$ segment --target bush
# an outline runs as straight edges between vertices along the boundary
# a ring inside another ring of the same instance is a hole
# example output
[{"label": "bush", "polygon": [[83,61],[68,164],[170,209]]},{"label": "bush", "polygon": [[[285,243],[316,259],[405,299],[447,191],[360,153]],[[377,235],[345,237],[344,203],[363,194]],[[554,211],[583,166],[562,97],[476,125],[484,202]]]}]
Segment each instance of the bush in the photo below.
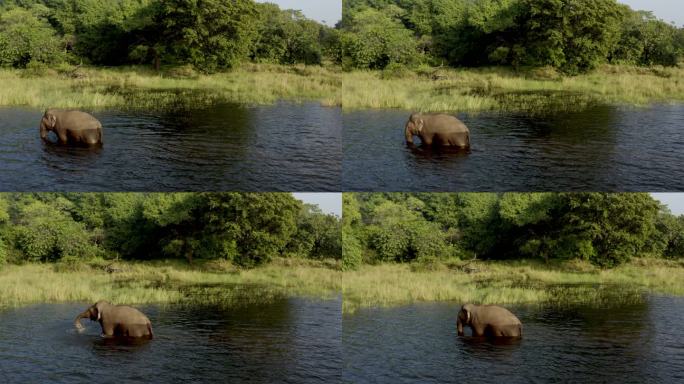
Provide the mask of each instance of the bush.
[{"label": "bush", "polygon": [[409,77],[413,75],[413,72],[409,69],[403,64],[397,63],[389,63],[381,73],[381,79],[400,79]]},{"label": "bush", "polygon": [[57,71],[49,68],[47,64],[37,61],[33,60],[26,65],[26,69],[22,73],[22,77],[40,77],[56,75]]},{"label": "bush", "polygon": [[342,233],[342,269],[345,271],[354,270],[358,268],[362,263],[363,259],[363,249],[359,241],[353,236],[347,233]]},{"label": "bush", "polygon": [[173,67],[167,70],[166,73],[167,76],[173,78],[177,78],[181,79],[186,78],[197,78],[198,74],[194,67],[190,64],[181,66]]}]

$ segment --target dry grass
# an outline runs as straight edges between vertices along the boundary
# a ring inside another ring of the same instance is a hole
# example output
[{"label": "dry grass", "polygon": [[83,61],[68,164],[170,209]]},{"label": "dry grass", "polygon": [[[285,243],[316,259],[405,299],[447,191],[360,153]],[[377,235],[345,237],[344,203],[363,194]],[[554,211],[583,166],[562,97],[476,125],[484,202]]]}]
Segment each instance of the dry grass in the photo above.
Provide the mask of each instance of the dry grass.
[{"label": "dry grass", "polygon": [[69,68],[59,72],[51,70],[40,74],[28,74],[24,71],[0,69],[0,106],[18,106],[101,109],[108,108],[135,109],[162,109],[171,107],[207,105],[229,102],[256,104],[268,104],[279,100],[302,101],[317,101],[326,106],[340,106],[338,97],[341,81],[334,68],[298,66],[255,65],[249,64],[229,72],[207,75],[173,70],[157,73],[145,68],[129,67],[111,69],[93,68],[78,69],[79,77],[72,78],[73,69]]},{"label": "dry grass", "polygon": [[597,104],[618,104],[641,105],[657,102],[684,102],[684,68],[647,68],[620,66],[604,66],[593,72],[575,77],[561,77],[551,69],[542,69],[520,72],[505,68],[459,69],[426,69],[404,72],[396,76],[390,76],[378,71],[357,71],[344,74],[341,96],[341,102],[344,108],[353,109],[378,108],[396,108],[408,110],[457,112],[506,111],[544,112],[569,109],[574,110]]},{"label": "dry grass", "polygon": [[607,298],[631,300],[645,291],[664,294],[684,295],[684,264],[659,260],[641,260],[610,270],[602,270],[585,263],[573,262],[548,265],[533,261],[499,262],[480,262],[469,265],[475,270],[468,273],[454,265],[443,265],[426,270],[415,265],[399,264],[366,265],[357,271],[345,272],[342,286],[345,312],[352,312],[361,307],[390,306],[423,301],[447,301],[508,304],[529,303],[573,303],[596,302]]},{"label": "dry grass", "polygon": [[263,301],[275,297],[302,296],[322,298],[336,297],[339,293],[342,273],[323,263],[280,261],[254,269],[238,269],[227,263],[209,263],[190,266],[182,262],[167,261],[163,262],[117,263],[117,273],[108,273],[98,264],[74,266],[55,264],[4,265],[0,271],[0,306],[14,306],[36,303],[79,301],[93,302],[102,299],[120,303],[144,304],[149,303],[166,304],[189,303],[230,305],[238,301]]}]

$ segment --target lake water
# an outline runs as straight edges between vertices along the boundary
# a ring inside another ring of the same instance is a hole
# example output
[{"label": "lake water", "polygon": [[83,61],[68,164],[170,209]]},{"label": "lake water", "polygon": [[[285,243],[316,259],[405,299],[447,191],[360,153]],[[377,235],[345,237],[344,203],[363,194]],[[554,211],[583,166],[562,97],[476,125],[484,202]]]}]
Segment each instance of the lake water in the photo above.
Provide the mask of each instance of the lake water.
[{"label": "lake water", "polygon": [[[523,322],[523,338],[516,341],[498,343],[457,336],[456,319],[461,304],[432,303],[385,309],[362,309],[350,315],[343,315],[344,381],[358,383],[433,383],[460,382],[483,383],[551,383],[560,382],[597,383],[667,383],[684,382],[684,298],[658,297],[652,295],[639,304],[621,305],[610,308],[579,306],[564,309],[508,306]],[[466,336],[471,331],[466,327]]]},{"label": "lake water", "polygon": [[153,340],[130,345],[101,338],[99,323],[82,320],[87,331],[78,334],[73,327],[73,319],[90,304],[44,304],[15,309],[0,309],[0,375],[2,382],[119,383],[169,383],[192,382],[241,383],[328,383],[341,381],[341,300],[315,301],[300,299],[286,299],[269,304],[247,305],[229,309],[206,307],[184,308],[161,308],[153,306],[138,307],[152,320],[155,336]]},{"label": "lake water", "polygon": [[343,113],[343,171],[342,182],[344,190],[361,191],[520,191],[667,191],[684,190],[684,104],[672,105],[656,105],[645,108],[598,106],[582,112],[565,112],[533,118],[522,114],[496,113],[457,116],[471,129],[472,149],[468,154],[429,150],[419,147],[413,149],[406,147],[403,129],[410,112],[398,110],[351,111]]},{"label": "lake water", "polygon": [[297,104],[279,103],[274,105],[250,107],[230,104],[195,110],[158,113],[111,111],[92,113],[102,122],[104,129],[103,148],[96,150],[42,144],[38,129],[43,110],[0,107],[0,191],[212,191],[221,190],[246,191],[339,191],[341,174],[341,112],[339,108],[327,108],[314,103]]}]

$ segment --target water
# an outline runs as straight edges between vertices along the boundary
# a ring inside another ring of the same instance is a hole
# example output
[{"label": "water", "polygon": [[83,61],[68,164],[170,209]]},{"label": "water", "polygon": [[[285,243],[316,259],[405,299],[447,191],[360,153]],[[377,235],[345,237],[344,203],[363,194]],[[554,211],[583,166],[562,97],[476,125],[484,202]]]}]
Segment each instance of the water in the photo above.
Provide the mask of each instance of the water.
[{"label": "water", "polygon": [[203,109],[163,113],[150,113],[111,111],[93,113],[104,125],[104,147],[100,150],[44,145],[39,138],[38,127],[43,112],[35,109],[0,108],[0,191],[212,191],[221,190],[244,191],[339,191],[341,168],[341,113],[339,108],[326,108],[314,103],[304,104],[279,103],[274,105],[249,107],[229,104]]},{"label": "water", "polygon": [[341,381],[341,300],[315,301],[288,299],[269,304],[250,305],[224,310],[208,307],[186,308],[160,308],[152,306],[138,307],[152,320],[155,337],[152,341],[125,344],[100,338],[100,325],[85,319],[81,322],[87,327],[84,333],[75,332],[73,318],[86,308],[89,304],[44,304],[21,308],[0,310],[0,375],[2,382],[119,383],[153,382],[162,383],[195,382],[240,383],[328,383]]},{"label": "water", "polygon": [[599,106],[582,112],[560,113],[543,117],[533,117],[517,114],[458,115],[471,130],[472,149],[469,154],[409,148],[405,145],[403,129],[410,112],[397,110],[356,111],[343,113],[343,171],[342,182],[344,190],[361,191],[605,191],[665,191],[684,190],[684,104],[674,105],[656,105],[646,108]]},{"label": "water", "polygon": [[516,341],[495,343],[457,336],[455,319],[461,304],[421,304],[388,309],[362,309],[353,314],[343,316],[344,381],[358,383],[434,383],[457,382],[486,383],[545,383],[568,382],[597,383],[671,383],[684,381],[684,298],[660,297],[648,297],[640,304],[622,305],[611,308],[598,308],[585,306],[569,307],[564,310],[509,306],[524,324],[523,338]]}]

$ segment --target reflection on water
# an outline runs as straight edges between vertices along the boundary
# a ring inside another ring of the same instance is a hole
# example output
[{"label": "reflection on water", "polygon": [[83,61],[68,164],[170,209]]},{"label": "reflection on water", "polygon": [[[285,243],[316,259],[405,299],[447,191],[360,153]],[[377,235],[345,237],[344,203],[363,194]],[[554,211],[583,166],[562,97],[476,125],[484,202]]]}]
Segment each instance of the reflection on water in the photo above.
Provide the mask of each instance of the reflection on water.
[{"label": "reflection on water", "polygon": [[230,308],[220,308],[208,306],[162,308],[151,306],[141,307],[153,323],[155,339],[127,342],[100,338],[101,327],[96,322],[82,321],[87,330],[79,334],[73,326],[73,318],[90,304],[37,305],[23,308],[0,310],[0,375],[4,382],[143,382],[318,383],[340,382],[341,374],[341,300],[315,301],[300,299],[286,299],[267,304],[248,304]]},{"label": "reflection on water", "polygon": [[609,191],[661,191],[684,190],[684,105],[657,105],[647,108],[629,108],[605,106],[594,107],[581,112],[563,112],[539,117],[508,113],[458,116],[470,127],[472,147],[468,155],[405,146],[403,128],[410,112],[397,110],[352,111],[343,113],[343,169],[342,182],[344,190],[373,191],[560,191],[594,190]]},{"label": "reflection on water", "polygon": [[639,303],[604,306],[575,306],[542,308],[519,306],[508,307],[524,322],[523,339],[498,342],[479,338],[457,337],[456,318],[461,304],[420,304],[388,309],[363,309],[343,317],[344,381],[359,383],[387,383],[508,382],[520,383],[541,382],[627,383],[680,382],[684,379],[684,325],[681,320],[684,312],[684,298],[648,297]]},{"label": "reflection on water", "polygon": [[340,187],[341,159],[341,117],[339,108],[325,108],[313,103],[305,104],[280,103],[275,105],[249,107],[231,104],[202,109],[157,113],[110,111],[92,113],[104,124],[103,149],[73,148],[42,143],[38,134],[38,125],[42,112],[38,110],[0,107],[0,191],[201,191],[212,190],[261,191],[338,191]]}]

